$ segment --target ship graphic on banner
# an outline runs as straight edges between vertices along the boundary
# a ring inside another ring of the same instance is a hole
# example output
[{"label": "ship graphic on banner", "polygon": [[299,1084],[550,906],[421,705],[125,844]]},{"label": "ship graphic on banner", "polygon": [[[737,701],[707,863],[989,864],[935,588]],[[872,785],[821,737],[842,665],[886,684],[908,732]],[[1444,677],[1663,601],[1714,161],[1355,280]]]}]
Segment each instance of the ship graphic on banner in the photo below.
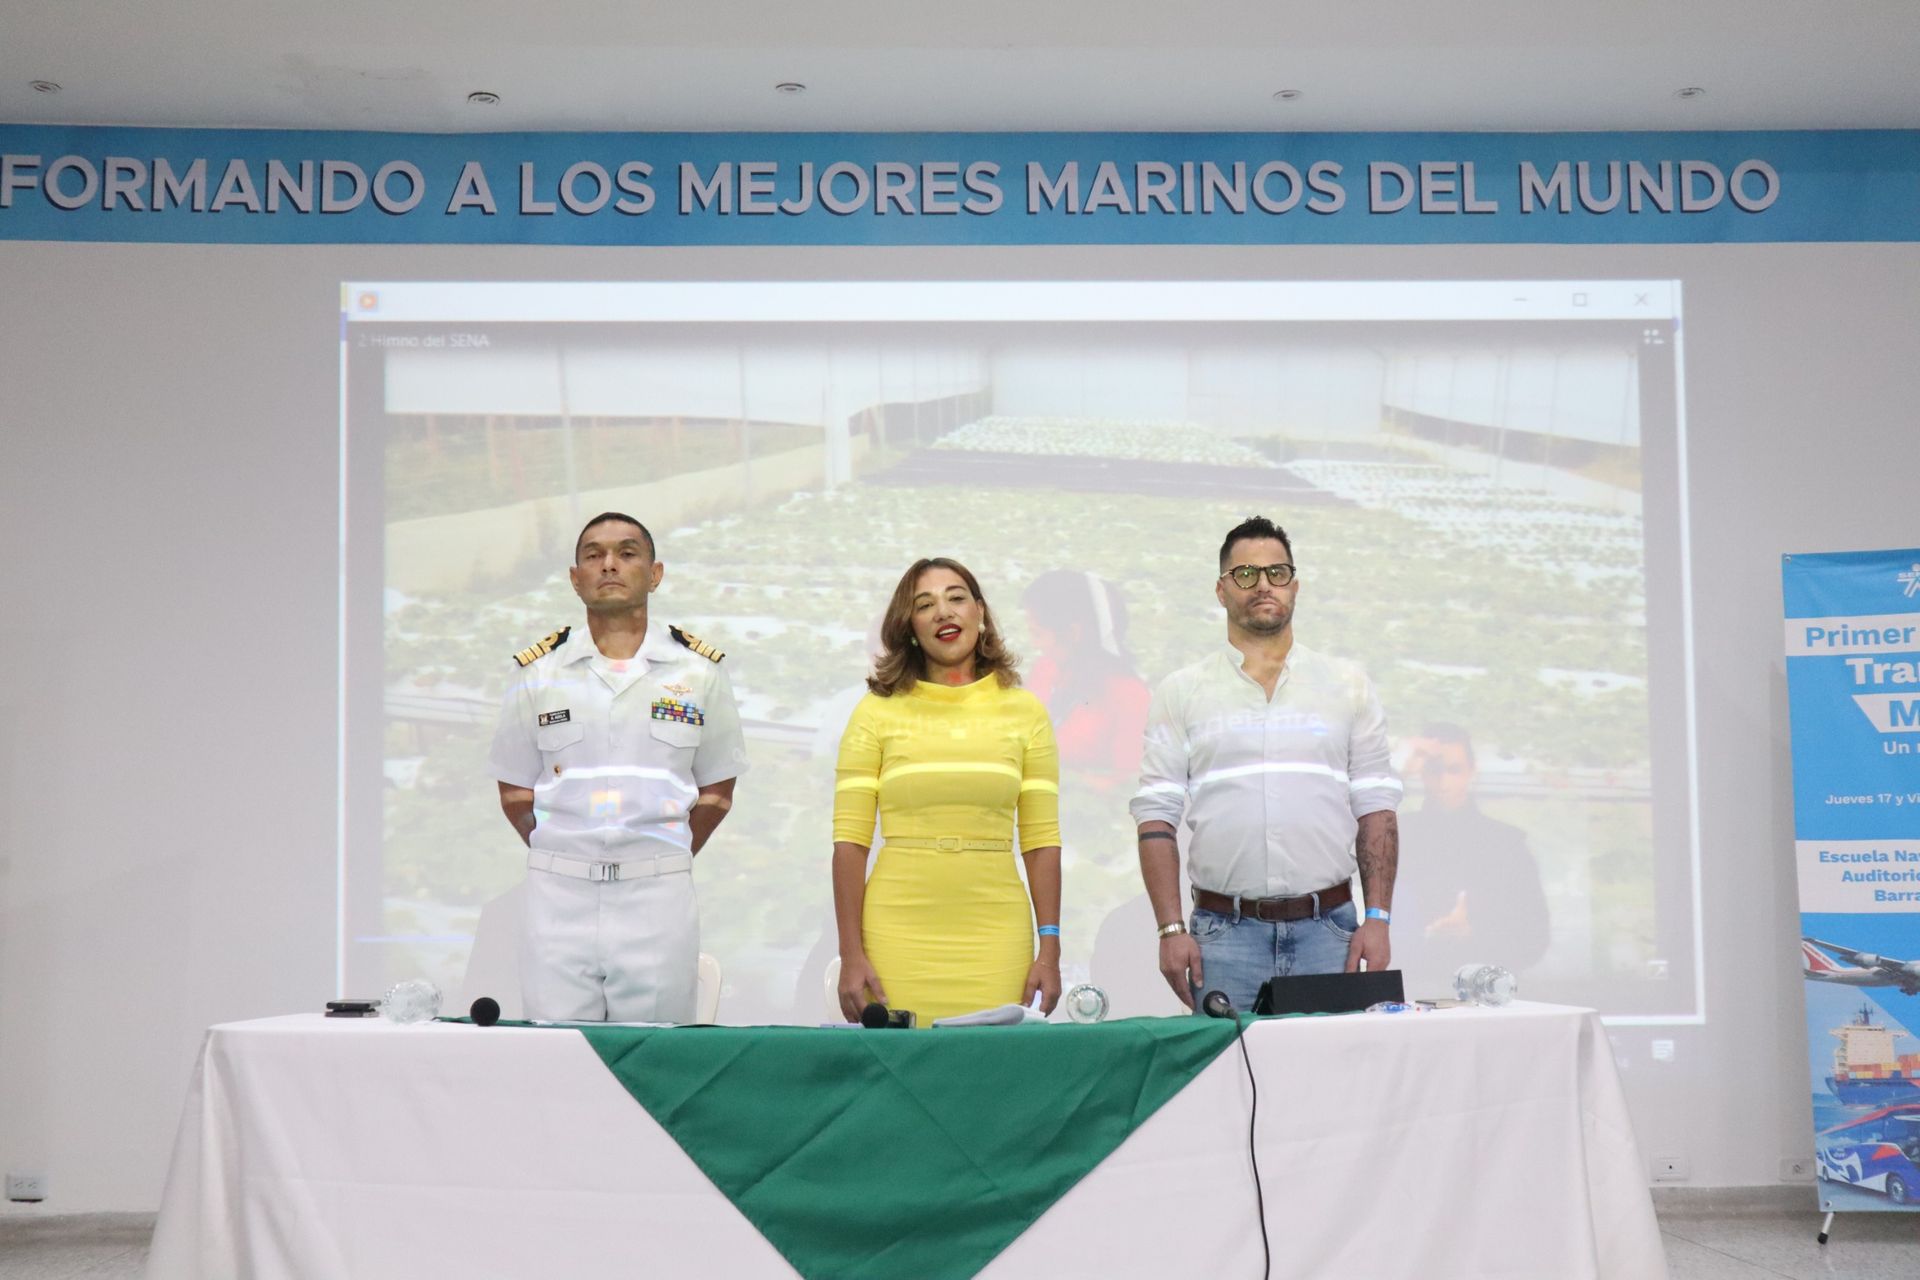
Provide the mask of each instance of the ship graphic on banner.
[{"label": "ship graphic on banner", "polygon": [[1825,1078],[1829,1092],[1843,1105],[1875,1107],[1907,1102],[1920,1103],[1920,1052],[1897,1053],[1895,1046],[1902,1028],[1873,1020],[1872,1005],[1861,1004],[1855,1020],[1830,1031],[1841,1042],[1834,1050],[1832,1072]]}]

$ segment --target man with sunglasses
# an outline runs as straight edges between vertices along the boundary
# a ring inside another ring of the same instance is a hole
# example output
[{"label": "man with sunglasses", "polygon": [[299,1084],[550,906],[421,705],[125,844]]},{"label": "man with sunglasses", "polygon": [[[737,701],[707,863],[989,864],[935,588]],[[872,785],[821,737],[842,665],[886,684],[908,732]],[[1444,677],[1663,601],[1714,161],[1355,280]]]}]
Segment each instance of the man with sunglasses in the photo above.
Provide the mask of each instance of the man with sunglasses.
[{"label": "man with sunglasses", "polygon": [[[1388,929],[1398,844],[1395,811],[1403,789],[1390,764],[1384,714],[1365,672],[1355,663],[1321,654],[1296,642],[1291,624],[1299,588],[1290,541],[1282,528],[1253,516],[1229,531],[1220,549],[1215,595],[1227,612],[1227,643],[1209,656],[1168,676],[1155,692],[1145,737],[1141,784],[1130,806],[1137,828],[1142,875],[1159,924],[1161,972],[1184,1003],[1196,1009],[1200,993],[1221,990],[1238,1010],[1250,1009],[1261,984],[1276,975],[1386,969],[1391,959]],[[1195,911],[1184,921],[1179,910],[1180,854],[1176,835],[1183,817],[1193,829],[1187,860]],[[1364,920],[1358,918],[1350,881],[1358,869],[1367,906]]]}]

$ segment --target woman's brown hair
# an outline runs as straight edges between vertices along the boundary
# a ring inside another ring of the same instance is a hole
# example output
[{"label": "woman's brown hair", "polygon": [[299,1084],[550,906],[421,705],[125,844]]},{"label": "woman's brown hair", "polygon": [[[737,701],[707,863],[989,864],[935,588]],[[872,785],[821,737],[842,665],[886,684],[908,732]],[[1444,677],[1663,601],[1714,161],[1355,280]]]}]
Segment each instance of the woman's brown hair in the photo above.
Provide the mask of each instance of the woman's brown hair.
[{"label": "woman's brown hair", "polygon": [[906,690],[926,676],[925,653],[913,643],[912,618],[916,584],[923,573],[934,568],[948,569],[958,576],[981,607],[981,631],[974,655],[976,679],[992,675],[1002,688],[1020,684],[1015,655],[1007,649],[974,574],[959,562],[943,557],[918,559],[909,567],[894,590],[881,621],[880,636],[883,650],[866,682],[873,693],[887,697]]}]

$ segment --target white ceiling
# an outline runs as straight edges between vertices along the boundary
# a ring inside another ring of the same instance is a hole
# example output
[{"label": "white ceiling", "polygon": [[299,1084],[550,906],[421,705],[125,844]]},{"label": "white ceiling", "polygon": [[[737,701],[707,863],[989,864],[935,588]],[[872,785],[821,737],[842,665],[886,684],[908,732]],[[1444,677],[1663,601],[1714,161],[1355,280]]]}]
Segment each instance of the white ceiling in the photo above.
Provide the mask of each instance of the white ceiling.
[{"label": "white ceiling", "polygon": [[[1521,130],[1920,127],[1920,4],[1910,0],[1323,0],[1186,4],[1132,0],[646,0],[343,0],[301,5],[265,0],[0,0],[0,121],[450,131],[579,130]],[[472,90],[498,92],[499,106],[469,106]],[[800,96],[775,93],[779,81],[806,83]],[[59,94],[34,92],[32,80],[59,82]],[[1674,96],[1685,85],[1708,90],[1692,102]],[[1292,103],[1272,99],[1282,87],[1303,91]]]}]

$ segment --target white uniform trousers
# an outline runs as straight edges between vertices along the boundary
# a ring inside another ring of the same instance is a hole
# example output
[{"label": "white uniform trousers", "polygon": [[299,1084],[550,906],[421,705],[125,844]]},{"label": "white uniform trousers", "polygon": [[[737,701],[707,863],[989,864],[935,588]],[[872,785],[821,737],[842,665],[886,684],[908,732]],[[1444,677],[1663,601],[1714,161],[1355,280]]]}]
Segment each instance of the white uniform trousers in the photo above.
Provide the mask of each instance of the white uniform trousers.
[{"label": "white uniform trousers", "polygon": [[[554,1020],[691,1023],[696,1016],[699,942],[697,906],[690,868],[601,883],[543,870],[529,869],[520,963],[524,1012],[528,1019]],[[691,860],[683,854],[666,857]]]}]

